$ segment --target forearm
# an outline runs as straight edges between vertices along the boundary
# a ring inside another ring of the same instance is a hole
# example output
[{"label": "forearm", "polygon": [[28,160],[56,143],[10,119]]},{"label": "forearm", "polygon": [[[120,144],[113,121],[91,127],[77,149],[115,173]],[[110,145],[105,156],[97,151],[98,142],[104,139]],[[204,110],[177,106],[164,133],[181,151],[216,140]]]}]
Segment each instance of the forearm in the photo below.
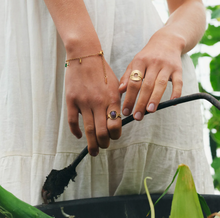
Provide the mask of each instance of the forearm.
[{"label": "forearm", "polygon": [[176,1],[172,0],[168,0],[169,9],[171,14],[169,18],[162,31],[169,33],[175,37],[179,38],[180,45],[182,54],[187,52],[193,48],[198,42],[201,38],[204,33],[205,29],[206,19],[205,10],[204,6],[200,0],[187,0],[183,1],[177,0]]},{"label": "forearm", "polygon": [[86,55],[91,53],[98,52],[101,48],[100,42],[97,35],[83,0],[44,0],[51,15],[67,51],[67,58],[77,57],[82,55]]}]

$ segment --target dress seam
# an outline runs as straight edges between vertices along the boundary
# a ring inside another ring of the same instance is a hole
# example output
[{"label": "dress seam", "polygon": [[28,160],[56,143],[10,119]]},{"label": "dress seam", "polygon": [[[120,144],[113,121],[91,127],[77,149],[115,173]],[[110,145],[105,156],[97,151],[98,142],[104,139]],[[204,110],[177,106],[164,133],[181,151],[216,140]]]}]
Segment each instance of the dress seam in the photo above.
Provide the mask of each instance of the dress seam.
[{"label": "dress seam", "polygon": [[186,151],[199,150],[203,148],[204,147],[194,147],[189,149],[179,148],[178,148],[174,146],[170,146],[158,144],[151,142],[136,142],[131,144],[130,144],[126,146],[119,148],[107,149],[107,151],[109,151],[121,149],[136,145],[144,145],[148,144],[148,146],[150,145],[161,146],[159,147],[169,148],[177,150]]}]

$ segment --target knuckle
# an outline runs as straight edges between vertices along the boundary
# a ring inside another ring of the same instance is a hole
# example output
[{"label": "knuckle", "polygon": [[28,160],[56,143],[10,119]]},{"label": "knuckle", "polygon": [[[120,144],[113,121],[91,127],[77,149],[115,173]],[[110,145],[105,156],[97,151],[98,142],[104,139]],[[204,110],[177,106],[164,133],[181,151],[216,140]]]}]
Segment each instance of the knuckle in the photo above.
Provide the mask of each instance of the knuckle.
[{"label": "knuckle", "polygon": [[151,63],[154,65],[160,65],[162,61],[160,57],[159,56],[157,57],[152,57],[151,59]]},{"label": "knuckle", "polygon": [[109,131],[112,132],[116,133],[120,131],[121,127],[118,123],[119,122],[116,122],[112,123],[109,127]]},{"label": "knuckle", "polygon": [[103,104],[104,100],[104,97],[100,95],[96,95],[95,97],[94,95],[93,101],[94,101],[96,105],[100,105]]},{"label": "knuckle", "polygon": [[78,124],[77,120],[72,117],[68,117],[68,122],[71,126],[72,127],[77,127],[78,125]]},{"label": "knuckle", "polygon": [[109,138],[108,137],[108,133],[107,129],[99,129],[99,131],[98,129],[96,133],[98,138],[102,140],[103,139]]},{"label": "knuckle", "polygon": [[145,113],[145,109],[147,104],[145,102],[141,101],[139,101],[136,106],[136,109],[134,110],[139,111],[144,111]]},{"label": "knuckle", "polygon": [[145,62],[145,56],[138,54],[136,56],[135,54],[134,61],[137,62]]},{"label": "knuckle", "polygon": [[182,79],[176,79],[175,82],[175,84],[181,87],[183,86],[183,82]]},{"label": "knuckle", "polygon": [[129,88],[132,90],[136,90],[140,88],[139,87],[137,83],[133,81],[132,80],[129,84]]},{"label": "knuckle", "polygon": [[99,143],[99,147],[105,149],[109,147],[109,140],[108,142],[100,144]]},{"label": "knuckle", "polygon": [[112,97],[110,101],[110,104],[119,105],[120,105],[120,101],[121,102],[119,97],[115,96],[116,97]]},{"label": "knuckle", "polygon": [[174,66],[175,71],[178,72],[182,73],[182,66],[181,66],[177,64],[177,65]]},{"label": "knuckle", "polygon": [[76,97],[77,99],[77,94],[74,92],[67,92],[66,95],[66,99],[71,101],[75,101]]},{"label": "knuckle", "polygon": [[86,134],[90,135],[94,135],[95,133],[95,127],[92,125],[87,125],[85,128],[85,130]]},{"label": "knuckle", "polygon": [[168,82],[167,79],[163,78],[159,78],[157,81],[157,84],[163,86],[165,86],[167,83]]},{"label": "knuckle", "polygon": [[142,88],[148,90],[152,90],[154,86],[154,83],[151,81],[145,79],[143,85],[142,83]]}]

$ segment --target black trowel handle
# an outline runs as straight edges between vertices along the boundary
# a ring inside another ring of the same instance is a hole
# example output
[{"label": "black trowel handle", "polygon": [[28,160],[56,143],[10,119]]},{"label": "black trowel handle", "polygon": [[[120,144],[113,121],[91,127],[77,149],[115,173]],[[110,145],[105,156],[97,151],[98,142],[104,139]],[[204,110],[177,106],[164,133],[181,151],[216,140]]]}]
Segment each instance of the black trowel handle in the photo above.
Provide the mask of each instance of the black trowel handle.
[{"label": "black trowel handle", "polygon": [[70,168],[75,170],[76,167],[81,161],[88,153],[88,146],[86,146],[76,158],[69,167],[70,167]]},{"label": "black trowel handle", "polygon": [[[171,100],[166,101],[159,104],[157,110],[159,110],[172,106],[183,103],[200,99],[205,99],[215,106],[217,108],[220,110],[220,103],[217,99],[210,95],[205,93],[197,93],[195,94],[189,95],[178,98]],[[71,166],[70,168],[75,170],[76,167],[80,162],[88,153],[88,146],[86,146],[77,157],[70,166]],[[122,120],[122,126],[123,126],[130,122],[134,120],[133,115],[130,115]],[[145,115],[149,113],[147,110],[145,113]]]}]

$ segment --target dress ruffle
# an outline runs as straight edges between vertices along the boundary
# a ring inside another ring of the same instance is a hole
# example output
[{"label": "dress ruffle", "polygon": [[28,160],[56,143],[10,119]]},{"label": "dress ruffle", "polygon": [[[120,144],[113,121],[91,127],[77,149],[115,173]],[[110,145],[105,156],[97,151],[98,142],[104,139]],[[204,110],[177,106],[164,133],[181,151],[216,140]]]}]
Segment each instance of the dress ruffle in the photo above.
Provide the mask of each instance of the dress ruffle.
[{"label": "dress ruffle", "polygon": [[[127,147],[113,150],[103,150],[96,158],[87,155],[76,168],[77,176],[74,183],[71,181],[65,191],[58,199],[58,201],[84,198],[110,196],[133,194],[141,194],[145,193],[144,186],[144,178],[148,176],[152,178],[148,183],[150,193],[162,193],[172,180],[173,177],[179,164],[187,164],[192,172],[196,187],[198,193],[213,193],[212,179],[204,173],[209,171],[203,148],[199,148],[190,150],[181,150],[154,144],[138,143]],[[8,156],[0,159],[0,174],[5,176],[0,178],[0,183],[4,188],[8,189],[18,197],[34,205],[42,203],[42,199],[39,194],[46,178],[52,168],[59,170],[69,165],[75,159],[78,154],[72,153],[57,153],[56,156],[41,154],[35,154],[31,157],[25,156]],[[170,188],[169,193],[174,193],[175,182]],[[203,157],[198,160],[198,156]],[[31,171],[31,175],[27,174]],[[54,161],[56,164],[53,166]],[[32,190],[31,194],[29,190]]]}]

